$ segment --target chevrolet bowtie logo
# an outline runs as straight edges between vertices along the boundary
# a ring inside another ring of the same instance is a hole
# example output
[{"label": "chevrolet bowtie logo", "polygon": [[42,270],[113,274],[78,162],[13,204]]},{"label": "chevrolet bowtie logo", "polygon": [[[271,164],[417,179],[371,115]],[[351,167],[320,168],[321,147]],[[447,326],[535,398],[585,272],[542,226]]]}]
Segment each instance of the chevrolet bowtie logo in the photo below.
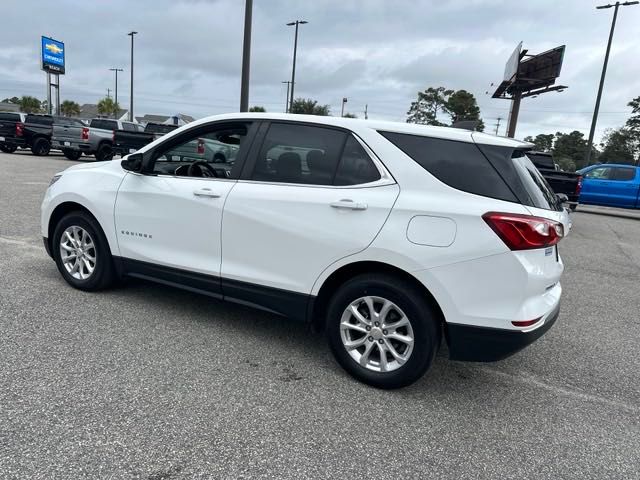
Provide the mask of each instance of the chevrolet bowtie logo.
[{"label": "chevrolet bowtie logo", "polygon": [[52,53],[57,54],[59,54],[63,52],[63,49],[54,44],[50,43],[49,44],[45,44],[45,49]]}]

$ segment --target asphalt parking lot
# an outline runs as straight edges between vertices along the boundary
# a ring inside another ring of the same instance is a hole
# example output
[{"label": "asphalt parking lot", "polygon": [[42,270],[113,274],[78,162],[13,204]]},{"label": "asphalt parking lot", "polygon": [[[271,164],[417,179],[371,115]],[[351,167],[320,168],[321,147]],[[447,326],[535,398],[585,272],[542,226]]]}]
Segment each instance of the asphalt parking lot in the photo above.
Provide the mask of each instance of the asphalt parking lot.
[{"label": "asphalt parking lot", "polygon": [[416,384],[400,391],[380,391],[355,382],[335,363],[323,339],[303,325],[243,307],[141,281],[98,294],[83,293],[68,287],[43,249],[39,227],[39,205],[51,175],[74,163],[57,154],[43,159],[24,153],[0,156],[0,478],[142,478],[146,479],[267,477],[280,478],[372,477],[381,478],[640,478],[640,219],[627,214],[611,215],[602,209],[582,208],[573,215],[574,229],[559,247],[566,265],[563,306],[559,321],[547,335],[518,355],[493,365],[449,362],[442,351],[429,374]]}]

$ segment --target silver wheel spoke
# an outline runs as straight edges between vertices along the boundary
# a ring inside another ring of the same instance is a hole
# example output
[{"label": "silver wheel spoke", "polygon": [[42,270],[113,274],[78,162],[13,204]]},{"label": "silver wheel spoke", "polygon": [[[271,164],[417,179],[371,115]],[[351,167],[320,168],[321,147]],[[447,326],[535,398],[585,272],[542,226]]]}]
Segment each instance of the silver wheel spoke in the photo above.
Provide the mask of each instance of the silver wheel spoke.
[{"label": "silver wheel spoke", "polygon": [[350,307],[350,311],[353,316],[361,323],[365,325],[369,325],[371,320],[367,320],[358,310],[357,306],[352,304]]},{"label": "silver wheel spoke", "polygon": [[344,345],[347,350],[352,350],[357,348],[360,347],[365,344],[367,340],[367,336],[365,336],[360,339],[346,342],[345,341]]},{"label": "silver wheel spoke", "polygon": [[395,322],[388,324],[385,323],[384,325],[387,329],[391,329],[395,330],[401,327],[409,325],[409,322],[407,318],[403,316],[401,319]]},{"label": "silver wheel spoke", "polygon": [[387,338],[396,340],[406,344],[413,344],[413,338],[405,335],[399,334],[394,332],[387,335]]},{"label": "silver wheel spoke", "polygon": [[403,364],[404,364],[406,360],[404,356],[400,355],[397,351],[389,341],[385,339],[385,344],[387,349],[398,363],[402,365]]},{"label": "silver wheel spoke", "polygon": [[367,331],[365,327],[361,325],[355,325],[348,322],[341,322],[342,328],[353,330],[358,332],[367,333]]},{"label": "silver wheel spoke", "polygon": [[74,278],[78,280],[85,280],[91,277],[96,268],[97,252],[93,240],[88,232],[81,227],[77,226],[69,226],[63,233],[60,239],[59,247],[60,257],[65,270]]},{"label": "silver wheel spoke", "polygon": [[386,354],[386,349],[384,345],[385,344],[377,344],[380,356],[380,369],[382,372],[386,372],[388,370],[388,366]]},{"label": "silver wheel spoke", "polygon": [[365,350],[362,354],[360,358],[360,364],[364,367],[366,367],[372,350],[375,344],[374,342],[366,342],[366,345]]}]

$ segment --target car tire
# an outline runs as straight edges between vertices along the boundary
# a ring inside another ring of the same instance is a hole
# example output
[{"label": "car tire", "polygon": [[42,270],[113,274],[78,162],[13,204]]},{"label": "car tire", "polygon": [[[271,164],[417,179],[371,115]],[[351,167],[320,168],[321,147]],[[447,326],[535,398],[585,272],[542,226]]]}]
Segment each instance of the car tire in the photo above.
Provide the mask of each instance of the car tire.
[{"label": "car tire", "polygon": [[578,205],[576,204],[571,204],[570,206],[570,210],[573,212],[575,212],[577,209]]},{"label": "car tire", "polygon": [[46,156],[49,154],[51,146],[49,141],[44,138],[37,138],[34,142],[31,148],[32,153],[37,156]]},{"label": "car tire", "polygon": [[[408,386],[423,376],[430,367],[441,343],[440,316],[421,289],[401,278],[385,274],[363,274],[349,280],[340,287],[330,300],[327,311],[327,334],[330,347],[338,363],[355,378],[369,385],[384,389],[392,389]],[[360,322],[352,312],[353,306],[366,322]],[[369,301],[375,313],[371,315]],[[397,319],[407,319],[408,325]],[[385,306],[390,305],[385,315]],[[404,338],[400,342],[395,338]],[[406,341],[412,339],[411,345]]]},{"label": "car tire", "polygon": [[115,278],[115,271],[112,257],[107,240],[101,228],[95,219],[86,212],[76,211],[65,215],[56,225],[51,243],[51,250],[58,269],[67,283],[78,289],[88,291],[95,291],[107,288],[112,284]]},{"label": "car tire", "polygon": [[82,153],[81,151],[71,150],[66,149],[62,151],[64,155],[67,159],[75,161],[76,160],[77,160],[81,157]]},{"label": "car tire", "polygon": [[112,146],[106,143],[100,145],[95,153],[96,160],[101,161],[105,161],[113,159],[114,154]]},{"label": "car tire", "polygon": [[0,145],[0,151],[4,152],[5,153],[13,153],[17,150],[17,146],[11,145]]}]

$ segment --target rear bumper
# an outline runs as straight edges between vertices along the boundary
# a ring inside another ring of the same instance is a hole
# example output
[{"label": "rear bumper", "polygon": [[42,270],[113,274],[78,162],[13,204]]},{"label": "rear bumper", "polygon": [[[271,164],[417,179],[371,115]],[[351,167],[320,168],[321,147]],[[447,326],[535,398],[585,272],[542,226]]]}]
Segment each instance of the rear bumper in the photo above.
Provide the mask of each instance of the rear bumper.
[{"label": "rear bumper", "polygon": [[90,144],[74,142],[72,140],[71,142],[67,141],[70,145],[65,145],[65,140],[60,140],[54,139],[52,142],[52,148],[56,149],[65,150],[79,151],[84,152],[91,152],[91,146]]},{"label": "rear bumper", "polygon": [[16,137],[5,137],[4,141],[0,142],[0,144],[2,144],[10,146],[20,147],[22,148],[26,146],[26,142],[25,142],[24,138]]},{"label": "rear bumper", "polygon": [[555,323],[559,315],[560,305],[558,304],[553,310],[546,315],[542,324],[533,330],[524,331],[520,330],[513,330],[449,323],[446,327],[446,335],[449,347],[449,356],[451,360],[482,362],[490,362],[502,360],[516,353],[531,344],[547,332]]}]

